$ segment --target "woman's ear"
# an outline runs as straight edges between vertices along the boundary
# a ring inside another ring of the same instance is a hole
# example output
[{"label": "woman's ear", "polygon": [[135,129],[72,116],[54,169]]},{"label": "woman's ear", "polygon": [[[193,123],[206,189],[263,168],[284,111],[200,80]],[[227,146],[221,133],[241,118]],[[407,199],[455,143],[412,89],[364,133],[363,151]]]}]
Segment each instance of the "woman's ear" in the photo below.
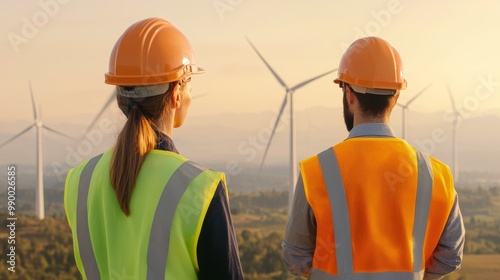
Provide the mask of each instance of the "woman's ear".
[{"label": "woman's ear", "polygon": [[176,83],[173,89],[170,97],[170,101],[172,108],[176,109],[180,107],[181,103],[182,88],[180,83]]}]

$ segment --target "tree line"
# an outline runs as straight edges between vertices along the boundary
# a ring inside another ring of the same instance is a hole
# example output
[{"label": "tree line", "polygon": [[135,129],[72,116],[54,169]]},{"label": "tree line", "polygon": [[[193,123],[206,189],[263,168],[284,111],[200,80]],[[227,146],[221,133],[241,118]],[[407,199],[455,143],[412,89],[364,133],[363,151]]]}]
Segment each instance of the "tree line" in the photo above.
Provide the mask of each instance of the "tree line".
[{"label": "tree line", "polygon": [[[265,191],[256,193],[232,194],[230,203],[236,231],[241,261],[246,279],[296,279],[286,273],[281,256],[281,244],[287,219],[286,215],[287,193],[283,191]],[[7,241],[8,236],[4,230],[0,230],[0,279],[59,279],[82,279],[77,270],[73,254],[72,236],[62,209],[62,204],[54,204],[49,207],[51,215],[41,222],[32,216],[18,216],[18,221],[16,229],[16,251],[17,261],[15,275],[7,270],[6,255],[10,246]],[[459,190],[459,197],[467,233],[464,254],[500,254],[500,191],[500,187],[484,188],[479,187],[475,189]],[[0,217],[4,224],[2,228],[6,229],[7,217],[4,212]]]}]

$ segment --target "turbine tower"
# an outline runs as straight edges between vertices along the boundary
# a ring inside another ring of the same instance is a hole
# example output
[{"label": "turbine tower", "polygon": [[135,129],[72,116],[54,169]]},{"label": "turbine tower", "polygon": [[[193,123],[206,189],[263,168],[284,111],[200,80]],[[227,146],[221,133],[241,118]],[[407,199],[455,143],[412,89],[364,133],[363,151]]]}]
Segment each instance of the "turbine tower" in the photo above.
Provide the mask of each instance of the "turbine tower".
[{"label": "turbine tower", "polygon": [[461,114],[458,110],[456,106],[455,102],[448,83],[446,83],[447,89],[449,94],[453,109],[453,115],[452,140],[452,170],[455,183],[459,181],[459,172],[458,157],[457,142],[456,135],[459,123],[459,118],[463,118]]},{"label": "turbine tower", "polygon": [[430,83],[419,92],[405,104],[403,104],[397,103],[398,106],[402,107],[402,138],[406,140],[407,140],[407,112],[409,108],[409,105],[414,101],[426,90],[430,87],[431,83]]},{"label": "turbine tower", "polygon": [[66,135],[51,128],[43,124],[41,116],[41,109],[37,111],[34,97],[32,89],[31,83],[29,83],[31,97],[33,109],[34,119],[34,123],[22,131],[0,145],[0,149],[9,143],[22,135],[30,130],[34,127],[36,128],[36,142],[37,164],[37,188],[35,198],[35,208],[36,216],[42,221],[45,217],[44,197],[43,176],[43,156],[42,133],[44,129],[59,135],[76,141],[73,137]]},{"label": "turbine tower", "polygon": [[263,158],[259,169],[261,170],[267,156],[268,151],[274,135],[275,131],[285,107],[289,101],[290,107],[290,180],[290,190],[288,198],[288,213],[290,213],[295,187],[295,182],[297,178],[297,169],[295,165],[296,161],[296,152],[295,131],[293,109],[293,95],[296,90],[320,78],[337,70],[336,68],[302,82],[290,88],[286,84],[267,62],[248,38],[246,38],[248,42],[276,79],[285,90],[285,96],[271,134],[265,150]]}]

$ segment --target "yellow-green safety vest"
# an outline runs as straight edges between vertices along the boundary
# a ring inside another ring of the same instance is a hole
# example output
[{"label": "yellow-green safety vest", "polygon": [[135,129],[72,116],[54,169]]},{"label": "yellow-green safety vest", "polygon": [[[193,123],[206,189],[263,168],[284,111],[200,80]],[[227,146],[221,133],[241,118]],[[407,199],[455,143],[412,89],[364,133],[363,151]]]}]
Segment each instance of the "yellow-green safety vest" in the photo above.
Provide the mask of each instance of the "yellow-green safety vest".
[{"label": "yellow-green safety vest", "polygon": [[118,279],[122,280],[133,279],[197,279],[199,268],[197,260],[197,243],[206,213],[220,180],[226,188],[224,174],[200,166],[173,152],[154,150],[147,155],[139,172],[129,205],[131,214],[127,217],[122,211],[110,182],[110,165],[112,154],[111,150],[82,163],[68,172],[65,187],[64,202],[67,219],[72,231],[74,251],[77,266],[84,279]]}]

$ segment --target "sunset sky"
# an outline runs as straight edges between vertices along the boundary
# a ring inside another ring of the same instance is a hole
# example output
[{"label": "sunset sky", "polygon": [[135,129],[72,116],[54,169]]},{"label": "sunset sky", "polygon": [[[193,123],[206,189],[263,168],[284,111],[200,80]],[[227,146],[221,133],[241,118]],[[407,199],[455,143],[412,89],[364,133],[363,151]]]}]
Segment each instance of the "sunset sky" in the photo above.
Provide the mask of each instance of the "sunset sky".
[{"label": "sunset sky", "polygon": [[[359,37],[370,35],[383,37],[399,51],[403,59],[408,88],[403,92],[400,101],[404,103],[431,82],[431,87],[411,105],[413,109],[423,111],[450,111],[451,104],[446,91],[445,80],[449,82],[457,104],[462,111],[472,116],[500,110],[500,35],[498,20],[499,2],[494,0],[474,1],[423,1],[397,0],[377,1],[317,0],[312,1],[284,0],[263,1],[237,0],[129,1],[60,0],[18,1],[6,0],[1,3],[0,48],[0,79],[2,98],[0,114],[2,121],[23,120],[30,121],[32,117],[28,83],[31,79],[37,102],[41,105],[44,118],[61,119],[97,113],[112,91],[112,86],[104,84],[104,73],[108,71],[109,54],[118,37],[133,23],[148,17],[161,17],[173,23],[188,37],[193,46],[198,64],[207,70],[206,74],[193,78],[193,95],[208,94],[192,103],[190,115],[204,115],[225,112],[256,112],[277,110],[283,99],[284,91],[246,41],[245,36],[249,38],[280,76],[290,87],[316,75],[337,67],[345,47]],[[340,91],[332,82],[335,72],[297,91],[295,102],[297,111],[317,106],[337,107],[341,105]]]}]

